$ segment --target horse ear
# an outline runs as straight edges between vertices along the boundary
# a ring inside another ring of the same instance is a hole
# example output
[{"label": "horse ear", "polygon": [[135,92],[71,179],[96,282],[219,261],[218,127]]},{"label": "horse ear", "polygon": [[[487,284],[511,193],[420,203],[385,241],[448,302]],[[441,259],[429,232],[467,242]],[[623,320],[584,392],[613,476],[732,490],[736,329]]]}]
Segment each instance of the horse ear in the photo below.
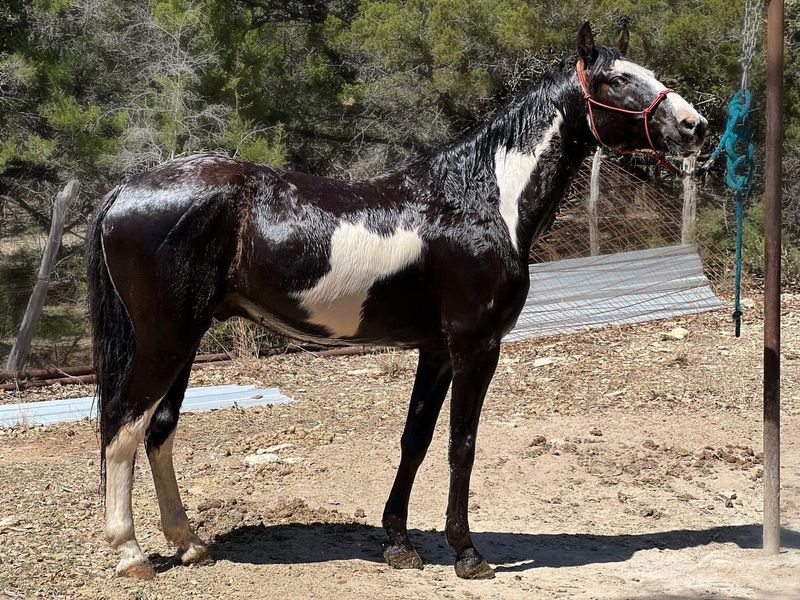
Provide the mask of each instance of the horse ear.
[{"label": "horse ear", "polygon": [[619,38],[617,42],[617,46],[623,56],[626,57],[628,56],[629,48],[629,43],[630,39],[628,26],[627,23],[623,23]]},{"label": "horse ear", "polygon": [[580,30],[578,36],[578,53],[587,68],[592,65],[596,57],[595,43],[591,25],[589,21],[586,21]]}]

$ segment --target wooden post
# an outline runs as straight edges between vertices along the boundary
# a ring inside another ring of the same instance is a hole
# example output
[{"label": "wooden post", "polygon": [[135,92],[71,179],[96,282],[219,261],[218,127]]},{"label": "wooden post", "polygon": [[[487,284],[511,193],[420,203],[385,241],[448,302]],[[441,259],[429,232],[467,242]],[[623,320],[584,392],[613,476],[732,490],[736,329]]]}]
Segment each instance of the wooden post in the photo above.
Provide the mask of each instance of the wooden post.
[{"label": "wooden post", "polygon": [[71,179],[57,195],[54,204],[50,231],[47,243],[43,255],[34,289],[30,297],[24,317],[7,363],[7,370],[13,373],[18,373],[24,366],[29,356],[32,339],[42,311],[46,297],[50,276],[61,242],[65,219],[70,204],[77,198],[81,183],[76,179]]},{"label": "wooden post", "polygon": [[696,223],[697,191],[697,185],[693,174],[696,169],[696,156],[691,156],[683,160],[683,206],[682,215],[681,244],[690,244],[695,241]]},{"label": "wooden post", "polygon": [[600,170],[602,158],[602,149],[598,147],[593,157],[590,182],[590,193],[588,201],[587,210],[590,244],[590,256],[596,256],[600,254],[599,236],[598,227],[597,205],[599,200],[600,188]]},{"label": "wooden post", "polygon": [[774,556],[780,552],[780,368],[781,224],[782,161],[783,127],[784,0],[770,0],[768,8],[767,75],[765,192],[764,209],[765,261],[764,284],[764,424],[763,436],[764,452],[764,503],[763,544],[765,552]]}]

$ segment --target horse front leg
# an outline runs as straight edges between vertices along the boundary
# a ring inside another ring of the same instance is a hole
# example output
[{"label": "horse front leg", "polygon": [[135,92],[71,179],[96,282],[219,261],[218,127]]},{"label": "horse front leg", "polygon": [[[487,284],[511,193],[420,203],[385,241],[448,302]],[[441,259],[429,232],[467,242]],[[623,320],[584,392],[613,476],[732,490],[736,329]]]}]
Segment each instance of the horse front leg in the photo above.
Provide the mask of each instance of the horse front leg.
[{"label": "horse front leg", "polygon": [[445,350],[439,353],[421,348],[415,382],[411,397],[407,419],[401,441],[401,460],[396,477],[383,514],[383,524],[389,539],[389,544],[383,555],[390,566],[400,569],[423,568],[423,563],[408,537],[407,530],[408,504],[415,476],[424,459],[432,438],[437,419],[452,378],[451,359]]},{"label": "horse front leg", "polygon": [[479,419],[485,395],[496,368],[500,349],[500,336],[492,336],[487,339],[469,335],[451,338],[451,352],[453,367],[453,390],[451,404],[449,460],[450,464],[450,484],[445,531],[448,544],[454,549],[457,555],[455,570],[458,577],[470,579],[485,579],[494,577],[494,571],[475,548],[471,539],[468,518],[468,499],[470,480],[475,454],[475,445]]}]

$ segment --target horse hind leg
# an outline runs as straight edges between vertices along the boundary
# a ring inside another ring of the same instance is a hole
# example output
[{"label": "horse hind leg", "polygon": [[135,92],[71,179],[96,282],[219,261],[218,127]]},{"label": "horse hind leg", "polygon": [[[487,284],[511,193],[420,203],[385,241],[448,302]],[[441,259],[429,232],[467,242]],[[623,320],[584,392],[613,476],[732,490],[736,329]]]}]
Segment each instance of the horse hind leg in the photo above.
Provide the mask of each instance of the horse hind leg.
[{"label": "horse hind leg", "polygon": [[208,547],[195,533],[191,527],[180,497],[173,464],[173,442],[181,405],[183,400],[191,369],[191,360],[177,378],[161,403],[150,424],[146,439],[146,449],[152,472],[160,510],[162,530],[168,542],[178,548],[181,561],[184,565],[207,563],[212,560]]},{"label": "horse hind leg", "polygon": [[116,575],[150,580],[155,574],[152,566],[141,550],[135,536],[132,508],[132,494],[134,459],[137,449],[143,440],[153,414],[159,406],[160,399],[151,403],[136,419],[121,426],[105,449],[105,536],[111,547],[119,551],[119,561],[116,568]]},{"label": "horse hind leg", "polygon": [[129,379],[118,402],[105,403],[103,407],[107,442],[104,450],[105,460],[105,500],[106,504],[105,529],[106,538],[111,547],[119,551],[119,561],[115,570],[118,576],[148,579],[155,575],[152,565],[139,546],[135,534],[132,506],[133,469],[136,452],[144,440],[153,419],[187,359],[180,360],[178,369],[162,352],[147,351],[144,347],[135,354]]}]

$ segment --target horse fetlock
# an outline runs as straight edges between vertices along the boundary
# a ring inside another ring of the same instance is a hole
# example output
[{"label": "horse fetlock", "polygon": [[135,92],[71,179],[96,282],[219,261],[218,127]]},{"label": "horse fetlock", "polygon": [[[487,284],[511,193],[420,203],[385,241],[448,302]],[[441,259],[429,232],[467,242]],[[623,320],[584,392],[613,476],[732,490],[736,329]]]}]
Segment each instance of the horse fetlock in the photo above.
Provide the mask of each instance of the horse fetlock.
[{"label": "horse fetlock", "polygon": [[494,569],[490,566],[475,548],[471,547],[460,554],[457,559],[455,565],[455,570],[457,577],[465,579],[491,579],[495,577]]},{"label": "horse fetlock", "polygon": [[388,565],[396,569],[424,569],[424,564],[421,558],[414,548],[410,545],[392,545],[386,548],[384,552],[384,557]]},{"label": "horse fetlock", "polygon": [[402,538],[406,536],[406,523],[407,519],[387,510],[384,513],[382,519],[382,525],[390,538],[391,543],[395,543],[395,538]]},{"label": "horse fetlock", "polygon": [[182,553],[180,557],[181,562],[184,566],[209,564],[213,562],[213,558],[208,547],[198,539],[196,543],[190,544]]},{"label": "horse fetlock", "polygon": [[169,543],[180,550],[188,550],[192,545],[205,546],[203,542],[194,532],[189,524],[188,519],[185,519],[173,525],[162,525],[164,536]]},{"label": "horse fetlock", "polygon": [[130,523],[124,523],[114,520],[106,523],[105,530],[105,538],[110,547],[115,550],[119,549],[132,540],[136,544],[134,536],[133,529]]},{"label": "horse fetlock", "polygon": [[446,522],[444,536],[446,542],[456,553],[460,557],[473,548],[470,533],[469,526],[465,520],[457,517],[448,517]]},{"label": "horse fetlock", "polygon": [[213,561],[208,546],[194,533],[186,520],[183,524],[165,529],[164,533],[165,537],[169,543],[179,549],[179,554],[181,562],[185,565],[196,564],[203,564]]}]

